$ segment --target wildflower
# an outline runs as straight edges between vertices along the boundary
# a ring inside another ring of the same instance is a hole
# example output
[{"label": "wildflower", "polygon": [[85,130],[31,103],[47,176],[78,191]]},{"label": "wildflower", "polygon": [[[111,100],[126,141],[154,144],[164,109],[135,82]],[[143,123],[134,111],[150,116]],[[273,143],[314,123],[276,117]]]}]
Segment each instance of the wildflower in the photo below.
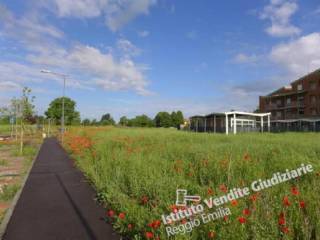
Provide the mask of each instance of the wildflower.
[{"label": "wildflower", "polygon": [[123,213],[120,213],[118,217],[121,219],[124,219],[125,217],[125,213],[121,212]]},{"label": "wildflower", "polygon": [[128,226],[127,226],[130,231],[133,227],[133,225],[132,224],[128,224]]},{"label": "wildflower", "polygon": [[299,204],[300,208],[305,208],[305,202],[304,201],[300,201]]},{"label": "wildflower", "polygon": [[187,223],[187,220],[186,219],[182,219],[181,222],[183,224]]},{"label": "wildflower", "polygon": [[279,217],[278,224],[281,225],[285,225],[286,223],[285,216],[283,212],[281,212]]},{"label": "wildflower", "polygon": [[221,184],[219,187],[220,190],[225,193],[228,191],[227,186],[226,188],[225,184]]},{"label": "wildflower", "polygon": [[176,205],[171,205],[170,208],[173,213],[177,213],[178,211],[178,209]]},{"label": "wildflower", "polygon": [[250,215],[250,210],[247,208],[246,207],[243,211],[243,214],[246,215]]},{"label": "wildflower", "polygon": [[215,236],[215,232],[211,231],[208,233],[208,238],[214,238]]},{"label": "wildflower", "polygon": [[253,202],[255,202],[257,200],[258,194],[254,194],[250,196],[250,200]]},{"label": "wildflower", "polygon": [[250,161],[250,155],[247,153],[246,153],[243,158],[243,159],[248,161],[249,159]]},{"label": "wildflower", "polygon": [[299,195],[300,194],[297,188],[298,187],[292,187],[291,189],[291,193],[294,195]]},{"label": "wildflower", "polygon": [[113,217],[115,213],[114,212],[113,210],[109,210],[107,213],[108,218],[109,217]]},{"label": "wildflower", "polygon": [[289,233],[289,228],[287,227],[282,227],[281,230],[281,232],[286,233],[284,234]]},{"label": "wildflower", "polygon": [[209,195],[213,195],[214,193],[214,192],[210,186],[207,190],[207,194]]},{"label": "wildflower", "polygon": [[150,239],[154,237],[154,234],[151,232],[146,232],[145,235],[147,239]]},{"label": "wildflower", "polygon": [[231,202],[232,206],[237,206],[238,205],[238,201],[236,200],[232,200]]},{"label": "wildflower", "polygon": [[143,205],[147,204],[149,199],[148,198],[148,197],[144,195],[143,197],[142,195],[141,202]]},{"label": "wildflower", "polygon": [[224,221],[228,221],[229,217],[228,219],[228,216],[224,216],[223,219],[224,217]]},{"label": "wildflower", "polygon": [[246,218],[245,218],[241,216],[242,217],[238,217],[238,221],[242,224],[246,223]]},{"label": "wildflower", "polygon": [[161,223],[161,221],[159,220],[154,220],[154,221],[148,224],[148,226],[154,229],[156,229],[160,227]]},{"label": "wildflower", "polygon": [[288,197],[286,195],[283,199],[283,205],[286,206],[290,206],[291,204]]}]

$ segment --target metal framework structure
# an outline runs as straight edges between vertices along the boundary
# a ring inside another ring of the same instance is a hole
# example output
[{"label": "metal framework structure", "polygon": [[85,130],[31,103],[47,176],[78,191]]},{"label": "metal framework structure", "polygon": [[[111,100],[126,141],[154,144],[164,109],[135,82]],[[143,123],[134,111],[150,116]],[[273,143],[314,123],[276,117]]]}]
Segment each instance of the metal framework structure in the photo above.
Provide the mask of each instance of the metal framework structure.
[{"label": "metal framework structure", "polygon": [[235,135],[238,131],[242,132],[259,131],[264,132],[266,124],[266,131],[270,131],[271,124],[270,119],[271,113],[253,113],[238,111],[229,111],[231,112],[219,113],[213,113],[203,116],[194,116],[190,118],[190,130],[198,132],[211,132],[215,133],[218,132],[228,134],[232,131]]},{"label": "metal framework structure", "polygon": [[237,119],[237,115],[245,116],[260,117],[260,124],[261,132],[263,132],[264,128],[264,117],[267,117],[267,123],[269,133],[270,131],[270,119],[271,113],[253,113],[237,111],[234,111],[230,112],[225,112],[226,121],[226,132],[227,136],[229,134],[229,130],[228,123],[229,123],[228,119],[231,114],[231,126],[233,129],[233,134],[236,134],[237,132],[237,128],[238,122],[242,124],[242,128],[245,121],[252,124],[253,128],[255,126],[256,122],[255,120],[250,119],[246,119],[240,118],[242,119]]}]

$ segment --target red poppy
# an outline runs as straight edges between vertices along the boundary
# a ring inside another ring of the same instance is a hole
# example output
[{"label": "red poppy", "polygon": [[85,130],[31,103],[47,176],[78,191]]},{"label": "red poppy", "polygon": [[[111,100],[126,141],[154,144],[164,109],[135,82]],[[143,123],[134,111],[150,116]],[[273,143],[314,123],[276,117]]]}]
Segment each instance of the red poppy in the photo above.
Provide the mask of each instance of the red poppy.
[{"label": "red poppy", "polygon": [[286,206],[290,206],[291,204],[288,197],[286,195],[283,199],[283,205]]},{"label": "red poppy", "polygon": [[305,208],[305,202],[304,201],[300,201],[299,204],[300,208]]},{"label": "red poppy", "polygon": [[149,199],[148,198],[148,197],[144,195],[143,197],[142,195],[141,202],[143,204],[147,204]]},{"label": "red poppy", "polygon": [[160,227],[161,223],[161,221],[159,220],[154,220],[153,222],[148,224],[148,226],[154,229],[156,229]]},{"label": "red poppy", "polygon": [[228,221],[229,217],[228,219],[228,216],[224,216],[224,221]]},{"label": "red poppy", "polygon": [[250,196],[250,200],[253,202],[255,202],[257,200],[258,194],[254,194]]},{"label": "red poppy", "polygon": [[175,205],[171,205],[170,208],[173,213],[177,213],[178,211],[178,207]]},{"label": "red poppy", "polygon": [[108,218],[109,217],[113,217],[115,213],[114,212],[113,210],[109,210],[107,213]]},{"label": "red poppy", "polygon": [[121,219],[124,219],[125,217],[125,213],[120,213],[118,217]]},{"label": "red poppy", "polygon": [[238,221],[242,224],[246,223],[246,218],[245,218],[241,216],[242,217],[238,217]]},{"label": "red poppy", "polygon": [[187,223],[187,220],[186,219],[182,219],[181,222],[183,224]]},{"label": "red poppy", "polygon": [[133,225],[132,224],[128,224],[128,226],[127,226],[130,231],[133,227]]},{"label": "red poppy", "polygon": [[236,200],[232,200],[231,202],[232,206],[237,206],[238,205],[238,201]]},{"label": "red poppy", "polygon": [[285,216],[283,212],[281,212],[279,216],[278,224],[281,225],[285,225],[286,223]]},{"label": "red poppy", "polygon": [[296,188],[298,187],[292,187],[291,189],[291,193],[294,195],[299,195],[300,194],[298,189]]},{"label": "red poppy", "polygon": [[146,232],[145,235],[147,239],[150,239],[154,237],[154,234],[151,232]]},{"label": "red poppy", "polygon": [[226,186],[224,185],[226,184],[221,184],[219,187],[219,188],[221,191],[226,193],[228,190]]},{"label": "red poppy", "polygon": [[251,212],[250,211],[248,208],[246,208],[243,210],[243,214],[246,215],[250,215]]},{"label": "red poppy", "polygon": [[207,190],[207,194],[209,195],[213,195],[214,194],[214,190],[213,192],[212,188],[209,187]]},{"label": "red poppy", "polygon": [[289,233],[289,228],[287,227],[282,227],[281,230],[281,232],[286,233],[284,234]]},{"label": "red poppy", "polygon": [[208,238],[214,238],[215,236],[215,232],[211,231],[208,233]]}]

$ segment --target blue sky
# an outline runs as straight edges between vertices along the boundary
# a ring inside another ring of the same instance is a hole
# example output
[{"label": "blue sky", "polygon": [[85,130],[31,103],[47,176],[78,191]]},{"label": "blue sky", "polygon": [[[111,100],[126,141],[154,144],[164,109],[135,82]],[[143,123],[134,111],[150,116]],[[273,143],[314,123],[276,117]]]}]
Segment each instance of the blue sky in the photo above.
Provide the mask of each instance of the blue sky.
[{"label": "blue sky", "polygon": [[83,118],[99,118],[104,113],[109,112],[117,119],[123,115],[131,117],[144,113],[152,117],[159,111],[182,110],[187,116],[234,109],[248,111],[254,110],[258,104],[258,97],[284,85],[307,73],[320,67],[320,3],[316,0],[237,0],[216,1],[154,0],[0,0],[0,105],[6,105],[11,97],[19,95],[23,86],[31,87],[35,96],[38,113],[42,114],[52,99],[61,96],[62,88],[62,79],[52,75],[40,73],[41,68],[68,74],[67,85],[67,95],[75,100]]}]

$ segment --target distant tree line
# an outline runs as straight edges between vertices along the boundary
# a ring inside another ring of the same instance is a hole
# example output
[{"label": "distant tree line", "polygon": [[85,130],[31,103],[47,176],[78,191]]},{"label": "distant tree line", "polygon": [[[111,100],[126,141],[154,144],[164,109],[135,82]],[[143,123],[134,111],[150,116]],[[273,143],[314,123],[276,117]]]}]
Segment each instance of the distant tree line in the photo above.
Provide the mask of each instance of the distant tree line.
[{"label": "distant tree line", "polygon": [[[65,124],[68,125],[100,126],[113,125],[117,125],[131,127],[162,127],[167,128],[171,127],[178,128],[184,123],[184,117],[182,111],[173,111],[172,113],[164,112],[158,112],[153,119],[144,114],[131,118],[124,116],[121,117],[117,124],[110,113],[103,114],[99,120],[95,119],[91,120],[86,118],[81,121],[80,114],[76,109],[76,102],[68,97],[64,97],[64,108]],[[36,115],[32,104],[34,97],[28,97],[31,91],[28,87],[23,90],[23,98],[25,102],[23,109],[24,113],[23,114],[24,122],[30,124],[42,124],[47,120],[52,120],[50,124],[55,124],[60,125],[62,117],[62,103],[63,99],[62,97],[54,99],[49,105],[43,116]],[[11,119],[17,115],[17,107],[21,105],[17,99],[12,99],[12,104],[7,108],[0,109],[0,124],[9,124]]]},{"label": "distant tree line", "polygon": [[[183,114],[180,110],[176,112],[172,112],[171,114],[167,112],[161,112],[157,113],[154,119],[152,119],[146,115],[145,114],[136,116],[137,117],[131,118],[131,119],[125,116],[121,117],[118,123],[118,125],[122,126],[133,127],[163,127],[167,128],[170,127],[179,128],[181,124],[185,123],[184,122],[184,119]],[[82,125],[86,126],[90,126],[95,125],[93,126],[102,125],[116,125],[115,121],[109,113],[106,114],[102,116],[100,122],[95,119],[91,120],[89,119],[85,119],[82,121]]]}]

